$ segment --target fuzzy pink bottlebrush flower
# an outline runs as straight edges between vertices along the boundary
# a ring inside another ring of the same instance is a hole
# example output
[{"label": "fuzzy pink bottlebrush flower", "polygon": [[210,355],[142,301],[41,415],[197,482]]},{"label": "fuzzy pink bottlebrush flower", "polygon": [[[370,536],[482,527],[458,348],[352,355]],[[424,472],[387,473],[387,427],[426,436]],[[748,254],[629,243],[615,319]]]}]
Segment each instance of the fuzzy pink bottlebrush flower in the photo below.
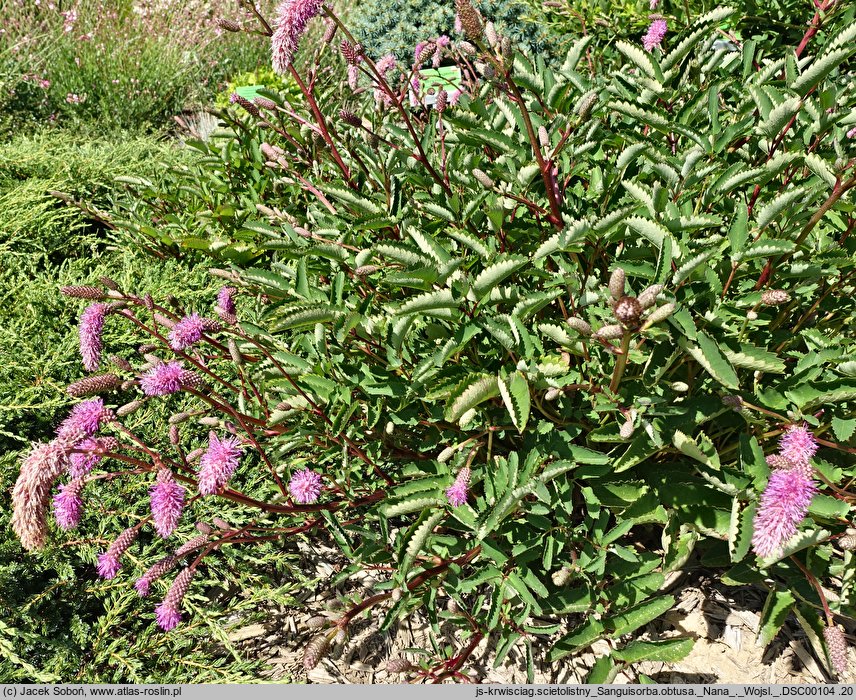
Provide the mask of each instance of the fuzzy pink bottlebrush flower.
[{"label": "fuzzy pink bottlebrush flower", "polygon": [[179,558],[174,555],[168,555],[157,562],[153,565],[135,582],[134,586],[137,592],[140,597],[146,597],[149,595],[152,582],[158,579],[177,565]]},{"label": "fuzzy pink bottlebrush flower", "polygon": [[450,487],[446,489],[446,496],[449,502],[453,507],[457,507],[461,506],[467,502],[468,488],[471,472],[470,468],[464,467],[458,474],[454,482]]},{"label": "fuzzy pink bottlebrush flower", "polygon": [[76,478],[66,484],[59,485],[58,493],[53,497],[54,516],[58,526],[65,531],[75,529],[80,521],[82,514],[82,500],[81,495],[84,484],[83,478]]},{"label": "fuzzy pink bottlebrush flower", "polygon": [[181,351],[190,347],[200,340],[205,330],[205,322],[197,313],[193,313],[179,320],[173,327],[169,334],[170,346],[174,351]]},{"label": "fuzzy pink bottlebrush flower", "polygon": [[779,452],[780,456],[796,467],[806,468],[818,448],[814,435],[803,425],[791,425],[782,436],[779,443]]},{"label": "fuzzy pink bottlebrush flower", "polygon": [[200,460],[200,468],[198,476],[198,485],[199,493],[203,495],[213,495],[225,486],[237,467],[242,450],[239,439],[232,437],[228,437],[221,439],[212,431],[209,435],[209,447]]},{"label": "fuzzy pink bottlebrush flower", "polygon": [[192,579],[195,573],[195,568],[189,567],[180,572],[176,577],[162,603],[155,608],[156,618],[158,624],[165,632],[177,627],[181,620],[180,606],[189,588]]},{"label": "fuzzy pink bottlebrush flower", "polygon": [[105,317],[109,308],[107,304],[97,302],[92,304],[85,309],[81,316],[78,329],[81,355],[84,368],[88,371],[96,371],[100,365],[102,349],[102,332]]},{"label": "fuzzy pink bottlebrush flower", "polygon": [[289,483],[288,489],[295,502],[301,504],[309,504],[314,503],[318,500],[322,486],[321,476],[308,468],[294,473]]},{"label": "fuzzy pink bottlebrush flower", "polygon": [[89,473],[98,463],[102,458],[102,451],[115,451],[119,446],[119,441],[111,437],[104,438],[86,438],[75,446],[75,450],[85,450],[81,452],[73,452],[69,454],[69,462],[68,473],[73,478],[81,477]]},{"label": "fuzzy pink bottlebrush flower", "polygon": [[99,555],[97,567],[98,574],[103,578],[108,579],[113,579],[121,568],[120,558],[132,543],[136,540],[139,531],[136,527],[131,527],[122,532],[111,544],[105,552]]},{"label": "fuzzy pink bottlebrush flower", "polygon": [[177,360],[157,365],[145,373],[140,380],[140,384],[143,391],[147,396],[163,396],[180,391],[184,385],[190,383],[188,380],[195,375],[191,372],[184,370],[182,362]]},{"label": "fuzzy pink bottlebrush flower", "polygon": [[849,130],[846,134],[847,138],[856,138],[856,126],[855,126]]},{"label": "fuzzy pink bottlebrush flower", "polygon": [[309,21],[319,14],[323,5],[322,0],[282,0],[277,9],[276,28],[271,38],[272,64],[275,71],[280,74],[285,74],[291,65],[300,41],[304,34]]},{"label": "fuzzy pink bottlebrush flower", "polygon": [[164,468],[158,472],[156,482],[150,490],[150,507],[156,531],[163,538],[169,537],[176,528],[181,517],[185,499],[185,489],[175,481],[173,473],[168,469]]},{"label": "fuzzy pink bottlebrush flower", "polygon": [[32,449],[24,459],[12,493],[12,511],[11,524],[23,547],[30,551],[42,548],[46,541],[48,531],[46,514],[50,501],[51,490],[55,481],[67,468],[67,450],[60,441],[55,440],[47,444],[34,445]]},{"label": "fuzzy pink bottlebrush flower", "polygon": [[95,398],[75,404],[67,418],[61,423],[56,432],[57,437],[66,444],[73,445],[86,438],[93,436],[99,429],[102,424],[112,418],[112,412],[105,408],[101,398]]},{"label": "fuzzy pink bottlebrush flower", "polygon": [[817,490],[812,479],[801,470],[793,467],[793,469],[777,469],[772,472],[767,485],[761,496],[759,505],[754,521],[754,531],[752,539],[753,549],[757,555],[765,558],[776,555],[791,537],[797,533],[797,527],[805,517],[812,499]]},{"label": "fuzzy pink bottlebrush flower", "polygon": [[643,46],[646,51],[650,52],[656,47],[660,46],[666,34],[668,27],[666,20],[661,18],[653,20],[647,31],[646,35],[643,39]]}]

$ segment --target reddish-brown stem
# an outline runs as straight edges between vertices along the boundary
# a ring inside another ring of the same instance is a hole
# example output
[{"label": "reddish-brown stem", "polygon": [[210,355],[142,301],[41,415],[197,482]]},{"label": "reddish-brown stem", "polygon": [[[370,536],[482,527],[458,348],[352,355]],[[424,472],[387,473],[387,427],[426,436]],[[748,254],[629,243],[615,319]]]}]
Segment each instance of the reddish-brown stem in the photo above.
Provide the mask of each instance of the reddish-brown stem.
[{"label": "reddish-brown stem", "polygon": [[331,133],[331,129],[327,124],[322,112],[318,106],[313,93],[305,84],[298,73],[292,65],[288,69],[290,74],[297,84],[299,88],[304,95],[321,131],[323,137],[329,146],[334,160],[336,162],[349,186],[356,189],[355,183],[353,182],[350,170],[343,160],[341,156]]}]

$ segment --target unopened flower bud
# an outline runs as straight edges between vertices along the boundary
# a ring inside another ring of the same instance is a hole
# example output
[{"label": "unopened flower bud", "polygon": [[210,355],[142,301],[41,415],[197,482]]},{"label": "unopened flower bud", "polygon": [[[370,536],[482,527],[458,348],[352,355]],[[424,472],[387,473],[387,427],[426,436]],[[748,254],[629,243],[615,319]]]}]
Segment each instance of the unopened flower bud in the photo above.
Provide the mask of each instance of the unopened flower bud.
[{"label": "unopened flower bud", "polygon": [[492,21],[488,21],[485,25],[484,30],[484,34],[487,40],[490,47],[495,48],[499,41],[498,35],[496,31],[494,23]]},{"label": "unopened flower bud", "polygon": [[81,397],[94,394],[104,393],[115,389],[120,386],[121,382],[119,378],[114,374],[105,374],[101,375],[88,377],[77,381],[69,385],[66,390],[69,395],[73,397]]},{"label": "unopened flower bud", "polygon": [[193,537],[175,550],[174,556],[181,557],[197,550],[203,546],[208,542],[211,529],[206,523],[198,522],[196,527],[202,534]]},{"label": "unopened flower bud", "polygon": [[359,59],[359,55],[356,50],[355,46],[346,40],[342,40],[340,46],[340,50],[345,61],[350,65],[356,65]]},{"label": "unopened flower bud", "polygon": [[386,669],[389,674],[402,674],[412,670],[415,668],[411,662],[403,658],[392,658],[387,661]]},{"label": "unopened flower bud", "polygon": [[460,24],[467,38],[474,40],[480,40],[484,32],[484,25],[480,15],[470,0],[455,0],[455,5]]},{"label": "unopened flower bud", "polygon": [[136,400],[119,407],[116,411],[116,416],[123,417],[129,415],[143,406],[144,402],[143,400]]},{"label": "unopened flower bud", "polygon": [[317,629],[328,626],[330,622],[329,618],[323,616],[316,616],[312,617],[306,621],[305,626],[309,629]]},{"label": "unopened flower bud", "polygon": [[334,639],[334,644],[341,645],[345,643],[347,639],[347,632],[345,628],[340,628],[337,632]]},{"label": "unopened flower bud", "polygon": [[649,328],[654,325],[667,319],[674,313],[676,306],[674,303],[668,303],[663,306],[656,309],[648,316],[643,327],[643,330]]},{"label": "unopened flower bud", "polygon": [[544,399],[548,402],[552,402],[558,399],[561,395],[561,390],[557,388],[549,388],[545,394]]},{"label": "unopened flower bud", "polygon": [[229,19],[223,18],[218,18],[215,23],[221,28],[226,31],[233,32],[238,32],[242,31],[241,25],[234,21]]},{"label": "unopened flower bud", "polygon": [[592,331],[590,324],[580,318],[572,317],[566,320],[567,325],[582,335],[587,337],[591,335]]},{"label": "unopened flower bud", "polygon": [[236,341],[232,337],[228,341],[227,346],[232,360],[235,364],[242,367],[244,363],[244,359],[237,345]]},{"label": "unopened flower bud", "polygon": [[327,21],[324,34],[322,38],[323,43],[327,44],[331,43],[336,34],[338,27],[336,23],[332,21]]},{"label": "unopened flower bud", "polygon": [[513,52],[513,47],[510,37],[504,36],[501,40],[501,54],[504,60],[508,61],[512,58]]},{"label": "unopened flower bud", "polygon": [[616,324],[617,325],[608,325],[601,328],[593,334],[593,338],[600,340],[610,340],[620,338],[624,335],[625,331],[624,327]]},{"label": "unopened flower bud", "polygon": [[154,320],[159,324],[171,330],[176,325],[175,321],[159,313],[154,313]]},{"label": "unopened flower bud", "polygon": [[366,276],[375,272],[381,269],[380,266],[374,265],[364,265],[355,269],[354,274],[360,277]]},{"label": "unopened flower bud", "polygon": [[180,442],[180,434],[179,429],[177,425],[169,425],[169,433],[170,443],[173,445],[178,445]]},{"label": "unopened flower bud", "polygon": [[111,355],[109,359],[116,367],[122,370],[127,371],[132,371],[132,365],[126,359],[122,358],[117,355]]},{"label": "unopened flower bud", "polygon": [[106,276],[102,276],[98,278],[102,284],[110,290],[115,291],[119,291],[120,288],[117,282],[116,282],[111,278]]},{"label": "unopened flower bud", "polygon": [[198,423],[203,426],[210,427],[219,427],[223,421],[221,419],[216,417],[210,416],[205,416],[198,419]]},{"label": "unopened flower bud", "polygon": [[557,587],[561,587],[566,585],[570,581],[572,572],[568,567],[564,567],[553,573],[551,578],[553,582]]},{"label": "unopened flower bud", "polygon": [[645,289],[638,297],[638,301],[642,309],[645,310],[653,306],[656,301],[657,297],[663,290],[663,285],[655,284]]},{"label": "unopened flower bud", "polygon": [[784,304],[790,301],[791,298],[788,292],[783,290],[769,289],[763,292],[761,296],[761,303],[766,306],[775,306]]},{"label": "unopened flower bud", "polygon": [[400,587],[397,587],[392,590],[391,594],[391,598],[393,602],[397,602],[401,600],[402,596],[402,592]]},{"label": "unopened flower bud", "polygon": [[168,422],[171,425],[176,425],[184,422],[195,414],[191,412],[181,412],[172,415],[169,417]]},{"label": "unopened flower bud", "polygon": [[435,43],[429,41],[424,44],[419,51],[416,57],[416,64],[419,65],[423,64],[426,61],[432,56],[434,52],[436,47]]},{"label": "unopened flower bud", "polygon": [[624,295],[626,274],[622,268],[616,268],[611,275],[608,286],[610,293],[615,300],[621,299]]},{"label": "unopened flower bud", "polygon": [[434,107],[437,112],[442,113],[445,109],[447,105],[448,101],[448,94],[445,90],[441,89],[438,93]]},{"label": "unopened flower bud", "polygon": [[622,439],[626,440],[631,438],[633,434],[634,430],[634,422],[632,418],[628,418],[625,423],[622,424],[619,431],[619,435]]},{"label": "unopened flower bud", "polygon": [[689,391],[689,385],[684,382],[676,381],[671,384],[670,387],[673,391],[680,393],[684,393]]},{"label": "unopened flower bud", "polygon": [[187,463],[194,463],[199,460],[201,456],[205,453],[206,449],[207,448],[201,447],[194,450],[187,454],[186,459]]},{"label": "unopened flower bud", "polygon": [[123,391],[128,391],[132,389],[136,384],[136,380],[124,380],[119,388]]},{"label": "unopened flower bud", "polygon": [[575,106],[575,111],[583,122],[588,119],[594,106],[598,100],[598,94],[594,91],[584,94],[578,101]]},{"label": "unopened flower bud", "polygon": [[260,96],[256,96],[253,101],[255,105],[263,109],[270,111],[275,111],[278,107],[276,103],[272,100],[266,97]]},{"label": "unopened flower bud", "polygon": [[258,118],[261,116],[258,107],[252,102],[237,93],[232,93],[229,98],[230,103],[238,105],[254,117]]},{"label": "unopened flower bud", "polygon": [[343,109],[339,110],[339,118],[344,122],[352,126],[357,127],[361,126],[361,120],[357,115],[350,111]]},{"label": "unopened flower bud", "polygon": [[453,614],[456,614],[460,612],[460,608],[458,604],[454,599],[450,598],[447,602],[446,607],[447,611]]},{"label": "unopened flower bud", "polygon": [[844,675],[847,671],[848,667],[848,650],[846,641],[840,627],[836,625],[825,627],[823,632],[832,665],[836,673],[840,676]]},{"label": "unopened flower bud", "polygon": [[494,187],[494,183],[492,179],[485,173],[481,169],[475,168],[472,172],[473,176],[486,188],[491,189]]},{"label": "unopened flower bud", "polygon": [[330,638],[325,632],[313,638],[305,647],[303,657],[303,666],[308,671],[314,669],[329,650],[330,642]]},{"label": "unopened flower bud", "polygon": [[96,300],[104,298],[106,296],[105,292],[97,287],[85,285],[62,286],[60,292],[66,296],[76,298],[92,300]]},{"label": "unopened flower bud", "polygon": [[538,134],[539,142],[542,148],[545,148],[550,145],[550,139],[549,134],[546,128],[543,125],[539,127]]}]

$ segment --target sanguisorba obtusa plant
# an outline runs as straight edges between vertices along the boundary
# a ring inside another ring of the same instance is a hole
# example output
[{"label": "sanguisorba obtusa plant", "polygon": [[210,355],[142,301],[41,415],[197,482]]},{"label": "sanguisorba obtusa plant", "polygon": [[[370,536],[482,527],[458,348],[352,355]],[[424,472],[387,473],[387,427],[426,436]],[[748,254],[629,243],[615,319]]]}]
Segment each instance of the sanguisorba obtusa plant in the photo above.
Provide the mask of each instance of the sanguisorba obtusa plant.
[{"label": "sanguisorba obtusa plant", "polygon": [[[854,350],[854,84],[846,69],[856,47],[853,8],[826,2],[794,50],[771,56],[754,44],[713,43],[732,10],[719,7],[681,30],[673,18],[653,27],[639,44],[617,43],[627,63],[606,77],[589,73],[582,38],[556,71],[515,51],[465,0],[456,3],[465,41],[426,38],[413,66],[369,59],[321,0],[285,0],[271,24],[258,14],[261,33],[272,37],[274,66],[300,86],[305,102],[293,105],[273,91],[221,115],[228,131],[198,147],[206,156],[163,195],[150,188],[123,226],[169,247],[187,247],[232,261],[264,260],[255,268],[217,271],[229,280],[212,313],[161,304],[146,293],[84,286],[64,290],[91,302],[82,315],[81,352],[91,375],[68,387],[72,396],[101,395],[78,403],[50,443],[37,446],[24,462],[14,496],[16,531],[30,549],[46,542],[51,497],[60,527],[75,525],[91,479],[141,482],[151,491],[151,512],[138,514],[98,560],[101,576],[132,575],[142,596],[171,581],[154,612],[162,629],[175,627],[195,572],[222,547],[301,536],[333,542],[350,562],[334,583],[367,569],[389,572],[384,583],[327,617],[305,649],[307,669],[345,639],[357,615],[371,615],[382,630],[420,609],[439,639],[441,619],[457,624],[455,644],[438,644],[418,665],[396,658],[389,669],[426,680],[467,679],[466,661],[485,639],[499,664],[518,643],[555,661],[607,637],[613,649],[592,668],[589,681],[607,681],[636,660],[677,660],[690,651],[691,639],[627,637],[674,606],[669,575],[697,564],[723,570],[722,581],[769,590],[758,636],[768,643],[792,611],[840,674],[847,658],[837,618],[853,618],[848,565],[856,540],[850,524],[856,361]],[[217,520],[186,544],[169,541],[176,524],[210,499],[229,499],[247,508],[240,526]],[[103,356],[99,329],[116,322],[132,323],[148,338],[143,361]],[[144,527],[165,538],[164,557],[132,573],[121,556]],[[125,418],[149,400],[171,402],[170,434],[152,433]],[[329,24],[303,75],[291,63],[306,25],[321,14]],[[437,56],[460,67],[462,80],[447,89],[422,85],[420,68]],[[234,303],[252,292],[264,297],[264,312],[250,316]],[[342,76],[331,90],[330,65]]]}]

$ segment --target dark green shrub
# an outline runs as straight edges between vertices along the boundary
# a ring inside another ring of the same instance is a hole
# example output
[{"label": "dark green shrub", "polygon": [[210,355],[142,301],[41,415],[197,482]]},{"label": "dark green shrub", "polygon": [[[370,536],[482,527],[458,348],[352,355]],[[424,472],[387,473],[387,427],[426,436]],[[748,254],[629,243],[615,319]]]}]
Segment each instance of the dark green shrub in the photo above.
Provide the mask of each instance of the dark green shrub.
[{"label": "dark green shrub", "polygon": [[[454,3],[441,1],[397,0],[390,2],[372,0],[358,4],[350,12],[349,23],[356,37],[366,48],[370,55],[377,59],[390,52],[409,65],[413,61],[415,48],[418,43],[444,35],[454,37],[455,12]],[[487,19],[494,21],[498,29],[511,37],[520,45],[534,52],[551,52],[557,56],[559,52],[559,36],[546,33],[532,16],[530,9],[522,0],[482,0],[476,4]]]},{"label": "dark green shrub", "polygon": [[[856,49],[851,8],[828,13],[823,38],[763,56],[749,41],[734,52],[713,47],[717,27],[734,13],[725,6],[698,18],[662,51],[616,42],[627,65],[605,76],[580,70],[589,38],[575,43],[561,68],[536,67],[522,54],[504,57],[479,46],[480,79],[455,107],[407,109],[403,85],[377,83],[394,105],[378,109],[370,92],[342,101],[343,88],[319,86],[295,121],[274,92],[262,116],[223,114],[227,132],[202,147],[203,157],[162,191],[146,183],[126,227],[169,250],[198,249],[235,264],[237,246],[244,261],[221,273],[262,300],[192,346],[170,352],[163,331],[185,314],[122,292],[128,319],[151,321],[161,357],[204,367],[217,393],[182,391],[163,400],[167,411],[195,410],[246,447],[239,467],[219,495],[242,513],[241,529],[220,525],[212,538],[225,550],[279,533],[334,541],[350,562],[333,585],[365,569],[389,568],[389,579],[349,602],[307,646],[306,667],[316,664],[333,639],[346,636],[354,617],[368,613],[384,631],[419,608],[432,620],[432,644],[410,674],[434,680],[456,678],[480,639],[493,634],[496,663],[514,646],[548,639],[554,661],[607,637],[613,651],[597,661],[588,681],[603,683],[641,659],[679,660],[693,645],[687,637],[634,641],[632,634],[671,608],[675,599],[662,591],[668,574],[702,564],[730,584],[756,583],[769,591],[758,637],[768,643],[793,611],[824,659],[821,636],[837,619],[854,617],[843,537],[851,520],[856,390],[853,208],[856,174],[853,134],[856,91],[843,70]],[[142,421],[133,423],[156,461],[168,466],[193,490],[201,471],[183,461],[182,450],[204,444],[205,429],[183,432],[177,449]],[[782,474],[798,477],[818,491],[807,508],[758,508]],[[779,440],[798,431],[818,454],[785,460]],[[769,557],[762,545],[770,512],[783,528]],[[308,467],[324,488],[307,498],[288,479],[306,484]],[[440,642],[441,621],[458,626],[457,646]],[[206,572],[208,558],[191,561],[187,570]],[[131,381],[144,370],[137,363],[121,375]],[[115,405],[141,395],[133,384]],[[154,477],[147,467],[136,488]],[[144,523],[144,508],[128,520]]]}]

